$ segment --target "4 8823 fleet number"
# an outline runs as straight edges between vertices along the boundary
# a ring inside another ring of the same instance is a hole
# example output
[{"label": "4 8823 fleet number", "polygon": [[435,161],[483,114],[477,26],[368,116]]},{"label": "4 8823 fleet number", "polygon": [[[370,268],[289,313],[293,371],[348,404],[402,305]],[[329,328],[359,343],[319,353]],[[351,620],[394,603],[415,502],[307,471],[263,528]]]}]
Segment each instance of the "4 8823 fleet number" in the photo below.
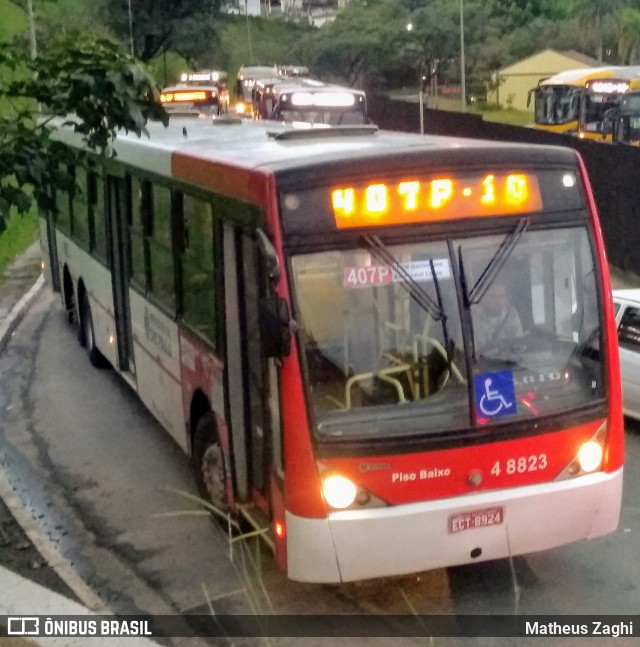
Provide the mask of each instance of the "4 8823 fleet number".
[{"label": "4 8823 fleet number", "polygon": [[521,474],[543,470],[548,467],[547,455],[544,453],[541,454],[511,458],[501,461],[496,461],[491,470],[492,476],[499,476],[504,473],[507,475]]}]

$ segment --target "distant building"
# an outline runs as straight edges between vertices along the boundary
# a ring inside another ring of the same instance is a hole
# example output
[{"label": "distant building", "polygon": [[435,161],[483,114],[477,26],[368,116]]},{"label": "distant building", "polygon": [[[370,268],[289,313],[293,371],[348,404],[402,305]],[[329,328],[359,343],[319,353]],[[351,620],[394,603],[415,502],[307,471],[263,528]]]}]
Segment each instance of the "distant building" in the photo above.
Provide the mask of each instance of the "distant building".
[{"label": "distant building", "polygon": [[305,22],[318,27],[327,22],[334,20],[338,11],[348,4],[349,0],[227,0],[226,9],[228,13],[239,14],[246,14],[252,16],[261,16],[267,18],[277,18],[293,22]]},{"label": "distant building", "polygon": [[494,89],[487,93],[487,102],[505,107],[511,107],[521,110],[533,109],[527,105],[529,91],[537,86],[539,82],[553,75],[567,70],[596,67],[600,65],[595,59],[574,51],[559,51],[551,49],[545,49],[498,71],[493,80]]}]

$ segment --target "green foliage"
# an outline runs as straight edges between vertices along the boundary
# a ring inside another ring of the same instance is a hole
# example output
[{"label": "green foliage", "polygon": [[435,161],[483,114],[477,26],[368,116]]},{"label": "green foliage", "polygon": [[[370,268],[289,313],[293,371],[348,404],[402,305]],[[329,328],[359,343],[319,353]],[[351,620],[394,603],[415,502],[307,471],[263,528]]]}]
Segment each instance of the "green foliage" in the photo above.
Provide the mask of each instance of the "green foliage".
[{"label": "green foliage", "polygon": [[0,21],[0,42],[12,40],[15,35],[25,30],[27,26],[27,21],[24,11],[22,10],[9,0],[0,0],[0,15],[2,18]]},{"label": "green foliage", "polygon": [[[157,82],[163,88],[176,83],[180,80],[181,74],[188,70],[192,67],[189,61],[175,52],[167,52],[153,59],[147,63],[146,67],[150,74]],[[219,66],[212,66],[216,68]]]},{"label": "green foliage", "polygon": [[621,10],[618,16],[618,50],[621,60],[633,65],[637,62],[640,51],[640,10],[628,7]]},{"label": "green foliage", "polygon": [[371,87],[379,76],[398,62],[398,53],[408,41],[406,26],[409,21],[408,13],[401,10],[395,0],[380,0],[379,2],[364,4],[354,3],[348,5],[337,17],[335,21],[326,25],[311,36],[304,46],[305,56],[314,69],[320,70],[336,79],[341,79],[350,86]]},{"label": "green foliage", "polygon": [[487,7],[493,17],[499,19],[508,30],[525,26],[535,19],[563,20],[571,15],[571,6],[569,2],[558,0],[482,0],[483,4]]},{"label": "green foliage", "polygon": [[220,49],[217,53],[220,67],[228,71],[231,87],[239,68],[243,65],[258,64],[309,65],[309,60],[302,44],[317,31],[307,26],[283,22],[269,21],[255,18],[235,17],[229,16],[218,24]]},{"label": "green foliage", "polygon": [[213,19],[219,14],[220,0],[156,0],[152,2],[140,2],[124,0],[99,0],[99,13],[120,40],[128,45],[132,39],[135,56],[144,62],[150,61],[164,52],[174,49],[187,58],[193,57],[190,50],[195,42],[204,43],[208,33],[209,46],[214,45],[216,35],[213,29]]},{"label": "green foliage", "polygon": [[39,229],[38,224],[38,217],[33,209],[23,217],[15,214],[6,221],[6,230],[2,235],[2,243],[0,246],[0,283],[5,269],[13,260],[18,255],[37,239]]},{"label": "green foliage", "polygon": [[[152,78],[130,57],[122,53],[116,45],[108,41],[90,41],[76,35],[53,43],[42,56],[33,61],[7,49],[0,50],[0,68],[9,82],[0,86],[0,98],[12,109],[0,117],[0,149],[4,152],[0,158],[0,231],[6,227],[6,220],[12,208],[23,214],[30,209],[34,198],[42,209],[54,208],[47,188],[66,179],[57,175],[52,159],[59,159],[66,154],[63,146],[49,138],[48,124],[53,117],[73,116],[66,123],[82,136],[88,148],[104,153],[119,130],[132,131],[139,135],[145,133],[145,123],[150,118],[160,118],[166,123],[168,117],[157,100],[158,91]],[[35,113],[36,104],[40,104],[48,116],[42,119]]]}]

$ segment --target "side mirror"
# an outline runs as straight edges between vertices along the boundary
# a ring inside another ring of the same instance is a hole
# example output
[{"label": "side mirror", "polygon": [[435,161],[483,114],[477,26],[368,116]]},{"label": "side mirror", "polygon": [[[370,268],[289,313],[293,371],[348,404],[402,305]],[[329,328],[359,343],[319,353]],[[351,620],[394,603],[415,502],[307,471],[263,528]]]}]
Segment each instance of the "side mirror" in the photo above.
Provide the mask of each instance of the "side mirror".
[{"label": "side mirror", "polygon": [[276,297],[265,297],[259,301],[259,321],[262,352],[264,357],[283,358],[289,355],[291,348],[291,326],[292,322],[286,300]]}]

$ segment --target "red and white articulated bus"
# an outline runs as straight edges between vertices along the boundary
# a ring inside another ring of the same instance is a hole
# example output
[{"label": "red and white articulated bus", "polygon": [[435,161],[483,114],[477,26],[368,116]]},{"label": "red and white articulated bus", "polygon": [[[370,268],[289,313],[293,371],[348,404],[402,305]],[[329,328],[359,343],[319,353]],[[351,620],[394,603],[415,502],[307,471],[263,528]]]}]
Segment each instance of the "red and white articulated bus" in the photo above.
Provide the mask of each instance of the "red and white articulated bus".
[{"label": "red and white articulated bus", "polygon": [[[608,270],[593,195],[581,160],[574,150],[386,132],[370,127],[298,129],[286,124],[235,119],[172,120],[168,128],[149,123],[150,138],[120,135],[115,142],[116,157],[76,156],[74,192],[57,191],[58,214],[42,217],[42,244],[49,275],[94,364],[107,361],[126,381],[193,461],[200,489],[218,509],[249,518],[269,536],[277,562],[292,580],[331,583],[402,574],[541,551],[616,530],[622,494],[624,436],[616,334]],[[78,137],[62,126],[56,135],[71,146],[82,147]]]}]

